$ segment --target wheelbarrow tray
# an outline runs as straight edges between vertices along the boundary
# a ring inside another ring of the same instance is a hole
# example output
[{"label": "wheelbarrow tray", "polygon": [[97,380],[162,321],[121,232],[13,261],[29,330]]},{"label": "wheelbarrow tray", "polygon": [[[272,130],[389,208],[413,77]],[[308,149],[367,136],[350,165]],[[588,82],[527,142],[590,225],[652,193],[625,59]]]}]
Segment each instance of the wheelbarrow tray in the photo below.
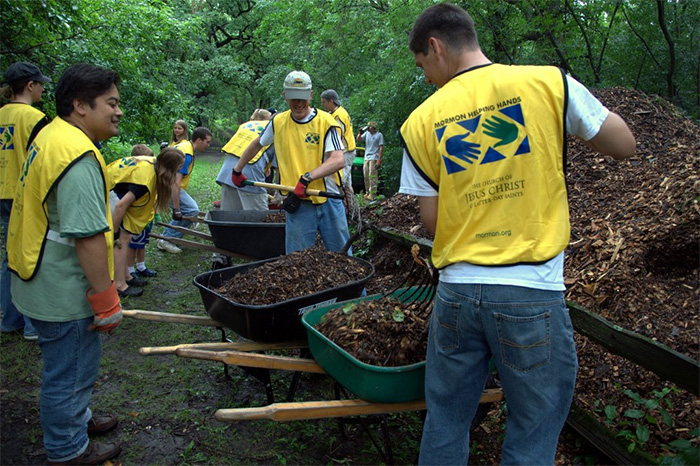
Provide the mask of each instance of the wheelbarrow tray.
[{"label": "wheelbarrow tray", "polygon": [[369,272],[361,279],[311,294],[268,305],[255,305],[236,302],[213,290],[220,287],[235,276],[275,259],[269,259],[220,269],[200,274],[194,278],[194,283],[199,289],[207,312],[210,317],[245,338],[262,342],[276,342],[300,340],[306,341],[307,333],[301,322],[301,316],[307,312],[321,306],[355,298],[361,295],[366,283],[374,272],[374,268],[370,262],[351,256],[352,260],[362,262]]},{"label": "wheelbarrow tray", "polygon": [[[320,332],[316,328],[325,314],[336,308],[355,302],[380,299],[382,295],[378,294],[320,307],[303,315],[302,322],[307,330],[309,349],[316,362],[330,375],[348,390],[363,400],[375,403],[399,403],[424,399],[425,361],[403,366],[385,367],[367,364],[357,359]],[[429,291],[427,286],[425,290],[409,301],[420,299]],[[399,296],[406,289],[398,289],[392,296]],[[413,294],[409,292],[404,295]]]},{"label": "wheelbarrow tray", "polygon": [[285,223],[264,223],[264,218],[271,213],[277,212],[248,210],[234,211],[226,211],[212,210],[207,213],[204,221],[209,227],[213,243],[217,248],[255,259],[266,259],[280,256],[285,254]]}]

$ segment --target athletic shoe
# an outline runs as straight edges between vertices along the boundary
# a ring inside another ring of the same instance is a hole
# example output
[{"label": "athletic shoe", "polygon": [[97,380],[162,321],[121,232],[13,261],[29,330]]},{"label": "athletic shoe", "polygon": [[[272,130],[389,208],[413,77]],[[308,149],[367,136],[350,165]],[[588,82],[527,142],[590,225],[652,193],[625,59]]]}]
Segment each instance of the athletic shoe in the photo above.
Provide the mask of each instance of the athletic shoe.
[{"label": "athletic shoe", "polygon": [[24,334],[23,336],[25,340],[32,341],[38,340],[38,334],[34,333],[35,334]]},{"label": "athletic shoe", "polygon": [[156,244],[158,249],[175,254],[182,252],[180,248],[173,244],[167,241],[162,239],[158,239]]},{"label": "athletic shoe", "polygon": [[134,275],[142,277],[155,277],[157,274],[157,272],[146,268],[142,270],[135,269],[134,273],[131,274]]},{"label": "athletic shoe", "polygon": [[118,290],[118,295],[121,297],[137,297],[142,295],[143,294],[143,290],[144,289],[136,287],[130,286],[123,290]]},{"label": "athletic shoe", "polygon": [[145,280],[140,279],[133,275],[131,280],[126,281],[126,284],[129,286],[141,287],[146,286],[148,282]]}]

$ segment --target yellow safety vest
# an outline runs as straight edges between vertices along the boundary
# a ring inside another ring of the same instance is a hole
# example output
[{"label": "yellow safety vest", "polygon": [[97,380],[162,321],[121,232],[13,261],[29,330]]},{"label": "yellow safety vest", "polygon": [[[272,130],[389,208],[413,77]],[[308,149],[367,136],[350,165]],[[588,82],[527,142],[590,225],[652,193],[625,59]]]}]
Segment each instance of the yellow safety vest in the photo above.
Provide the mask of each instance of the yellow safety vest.
[{"label": "yellow safety vest", "polygon": [[401,128],[401,135],[410,158],[429,183],[439,192],[437,223],[432,255],[433,262],[438,269],[458,261],[481,265],[504,265],[547,261],[563,251],[568,242],[570,232],[567,194],[565,182],[565,106],[567,99],[566,79],[560,69],[554,67],[510,66],[493,64],[469,70],[453,78],[415,110]]},{"label": "yellow safety vest", "polygon": [[[296,186],[301,175],[318,167],[323,162],[325,150],[324,139],[329,128],[340,126],[329,113],[320,111],[309,121],[304,123],[296,122],[291,116],[291,109],[276,115],[273,119],[274,141],[280,175],[280,184],[290,186]],[[309,185],[308,189],[326,190],[325,182],[326,178],[313,180]],[[327,201],[325,197],[312,196],[308,198],[315,204],[321,204]],[[336,186],[342,186],[342,174],[340,170],[336,175]]]},{"label": "yellow safety vest", "polygon": [[[233,137],[222,147],[221,151],[239,158],[245,150],[253,140],[261,135],[268,122],[267,120],[252,120],[240,125]],[[267,147],[263,147],[247,164],[253,164],[259,160]]]},{"label": "yellow safety vest", "polygon": [[106,219],[111,231],[104,232],[107,248],[107,255],[110,275],[113,279],[113,244],[112,221],[109,203],[106,166],[101,153],[83,131],[57,116],[53,121],[40,132],[30,147],[22,169],[10,219],[10,227],[7,242],[8,268],[16,272],[21,279],[27,281],[34,277],[40,265],[49,229],[48,213],[46,207],[46,198],[66,171],[83,156],[93,154],[100,165],[103,177]]},{"label": "yellow safety vest", "polygon": [[184,140],[176,144],[173,144],[172,146],[182,151],[185,155],[185,156],[190,155],[191,157],[191,162],[188,167],[188,171],[186,175],[184,175],[180,184],[181,189],[186,189],[190,179],[190,176],[193,170],[195,161],[193,145],[189,140]]},{"label": "yellow safety vest", "polygon": [[8,103],[0,109],[0,199],[13,199],[21,167],[26,157],[26,147],[30,136],[39,122],[46,118],[42,112],[26,103]]},{"label": "yellow safety vest", "polygon": [[118,183],[130,183],[145,186],[149,191],[136,200],[128,207],[122,220],[122,225],[127,232],[134,234],[140,234],[154,216],[156,197],[156,183],[155,158],[148,156],[139,156],[133,157],[129,156],[117,160],[107,165],[107,171],[109,178],[109,189],[112,190]]},{"label": "yellow safety vest", "polygon": [[342,139],[347,152],[354,151],[356,148],[356,144],[353,127],[350,116],[344,107],[339,106],[330,114],[341,123]]}]

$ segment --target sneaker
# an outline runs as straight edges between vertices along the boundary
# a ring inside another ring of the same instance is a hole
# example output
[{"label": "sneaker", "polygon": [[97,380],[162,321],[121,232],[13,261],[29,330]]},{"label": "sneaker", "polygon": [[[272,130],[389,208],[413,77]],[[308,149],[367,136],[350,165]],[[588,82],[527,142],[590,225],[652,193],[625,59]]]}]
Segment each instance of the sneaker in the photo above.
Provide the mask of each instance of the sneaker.
[{"label": "sneaker", "polygon": [[144,270],[140,270],[136,269],[134,273],[131,275],[134,275],[142,277],[155,277],[157,274],[157,272],[146,268]]},{"label": "sneaker", "polygon": [[157,248],[162,250],[168,252],[175,254],[182,252],[180,248],[173,244],[167,241],[162,239],[158,239],[157,242]]},{"label": "sneaker", "polygon": [[138,287],[130,286],[123,290],[118,290],[118,295],[121,297],[137,297],[142,295],[143,293],[143,289]]},{"label": "sneaker", "polygon": [[35,334],[25,334],[23,335],[24,339],[30,341],[34,341],[38,340],[38,334],[34,333]]},{"label": "sneaker", "polygon": [[126,281],[126,284],[129,286],[142,287],[148,284],[146,280],[139,279],[138,277],[134,276],[133,276],[131,280]]}]

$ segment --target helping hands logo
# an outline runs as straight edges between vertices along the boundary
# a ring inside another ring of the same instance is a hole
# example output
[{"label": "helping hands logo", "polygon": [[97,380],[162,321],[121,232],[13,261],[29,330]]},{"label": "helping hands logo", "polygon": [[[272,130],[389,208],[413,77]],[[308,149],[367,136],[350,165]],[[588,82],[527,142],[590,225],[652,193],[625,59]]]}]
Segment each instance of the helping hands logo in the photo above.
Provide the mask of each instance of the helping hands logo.
[{"label": "helping hands logo", "polygon": [[0,150],[14,150],[14,141],[13,137],[14,135],[14,126],[0,126]]},{"label": "helping hands logo", "polygon": [[304,141],[306,144],[310,144],[317,145],[320,143],[320,133],[309,132],[307,133],[306,133]]},{"label": "helping hands logo", "polygon": [[520,103],[497,109],[497,113],[492,111],[481,113],[474,117],[445,125],[435,130],[438,141],[444,150],[442,156],[448,175],[467,170],[469,165],[478,164],[486,164],[501,161],[511,157],[530,153],[530,142],[525,130],[525,122]]}]

